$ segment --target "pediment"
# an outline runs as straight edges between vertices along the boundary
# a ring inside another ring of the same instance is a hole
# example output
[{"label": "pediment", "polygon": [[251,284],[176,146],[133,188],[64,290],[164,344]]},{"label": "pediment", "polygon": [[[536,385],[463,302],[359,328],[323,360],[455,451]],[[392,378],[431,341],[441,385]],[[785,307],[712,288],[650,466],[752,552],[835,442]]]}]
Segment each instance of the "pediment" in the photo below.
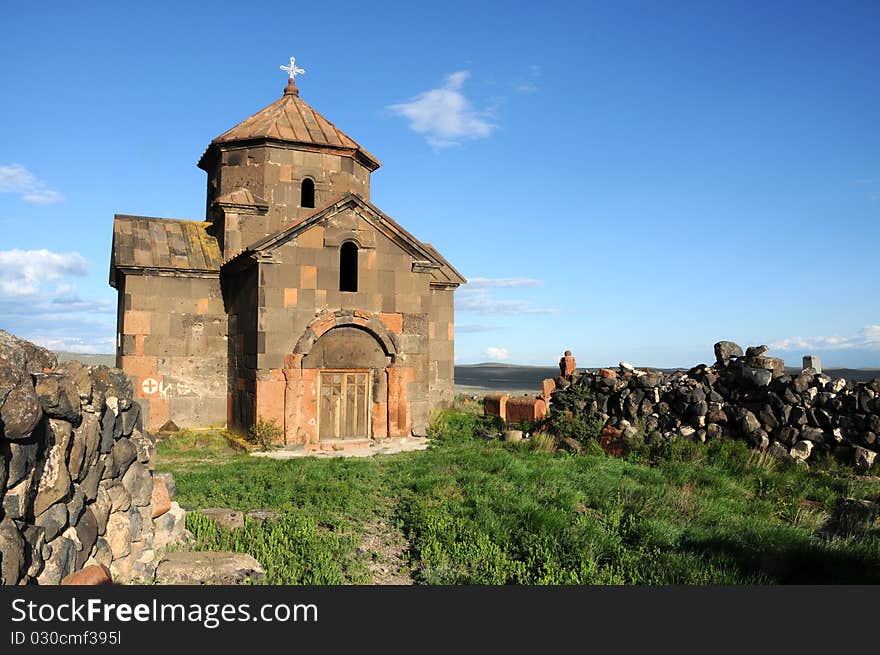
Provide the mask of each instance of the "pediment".
[{"label": "pediment", "polygon": [[[324,246],[338,246],[347,240],[354,240],[361,248],[375,248],[375,232],[382,234],[413,258],[413,271],[423,273],[430,273],[437,284],[455,286],[466,283],[465,278],[433,247],[420,241],[374,205],[356,193],[349,193],[330,204],[284,227],[274,234],[260,240],[227,262],[224,266],[237,267],[256,257],[263,257],[300,236],[313,227],[320,225],[325,227]],[[362,229],[363,222],[369,225],[373,230]]]}]

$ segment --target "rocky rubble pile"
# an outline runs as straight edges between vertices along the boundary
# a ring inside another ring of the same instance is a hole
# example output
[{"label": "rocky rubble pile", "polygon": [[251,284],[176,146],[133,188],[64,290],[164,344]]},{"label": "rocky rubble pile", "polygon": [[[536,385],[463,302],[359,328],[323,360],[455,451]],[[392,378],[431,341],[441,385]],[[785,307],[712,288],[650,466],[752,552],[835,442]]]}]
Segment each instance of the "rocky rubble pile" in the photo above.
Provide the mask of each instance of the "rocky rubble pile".
[{"label": "rocky rubble pile", "polygon": [[131,382],[121,370],[100,366],[87,367],[77,361],[59,364],[55,354],[0,330],[0,541],[0,584],[57,584],[74,572],[95,564],[108,568],[115,582],[152,581],[159,551],[185,537],[185,512],[170,500],[165,478],[153,472],[154,438],[142,429],[139,404],[133,402]]},{"label": "rocky rubble pile", "polygon": [[[880,446],[880,377],[868,383],[859,383],[841,378],[834,379],[809,366],[796,375],[786,374],[783,360],[767,356],[767,346],[751,346],[744,352],[735,342],[723,341],[714,345],[716,360],[713,366],[699,365],[689,370],[670,373],[637,369],[623,362],[618,369],[602,369],[573,374],[570,384],[561,378],[557,379],[560,388],[553,392],[551,407],[572,406],[557,394],[572,394],[566,401],[589,389],[591,400],[576,401],[576,409],[603,422],[602,436],[609,443],[635,436],[641,427],[648,438],[707,440],[723,438],[744,438],[755,448],[766,450],[776,456],[804,462],[825,452],[845,458],[863,471],[873,465]],[[805,357],[806,366],[818,360]]]}]

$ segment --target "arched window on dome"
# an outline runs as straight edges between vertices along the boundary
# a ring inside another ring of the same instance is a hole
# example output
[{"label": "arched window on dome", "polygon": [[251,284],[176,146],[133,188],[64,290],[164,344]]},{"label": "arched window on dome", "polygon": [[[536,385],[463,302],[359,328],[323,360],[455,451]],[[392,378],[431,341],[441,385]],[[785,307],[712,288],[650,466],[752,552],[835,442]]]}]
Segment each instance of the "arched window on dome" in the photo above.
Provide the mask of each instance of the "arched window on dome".
[{"label": "arched window on dome", "polygon": [[351,241],[346,241],[340,248],[340,271],[339,290],[345,292],[356,292],[358,289],[358,248],[357,244]]},{"label": "arched window on dome", "polygon": [[300,206],[304,208],[315,208],[315,188],[314,181],[308,178],[302,179],[301,188],[301,197]]}]

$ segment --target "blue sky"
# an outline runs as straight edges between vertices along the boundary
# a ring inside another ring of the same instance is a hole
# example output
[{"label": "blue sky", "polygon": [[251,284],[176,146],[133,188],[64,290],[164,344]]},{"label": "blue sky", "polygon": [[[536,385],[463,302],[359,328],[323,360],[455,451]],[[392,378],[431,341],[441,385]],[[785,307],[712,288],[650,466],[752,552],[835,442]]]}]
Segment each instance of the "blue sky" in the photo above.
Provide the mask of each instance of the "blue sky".
[{"label": "blue sky", "polygon": [[373,178],[372,200],[421,239],[433,243],[472,283],[457,292],[457,361],[553,364],[567,347],[584,367],[626,360],[645,366],[691,365],[712,359],[713,342],[765,343],[794,366],[805,353],[819,354],[825,365],[880,367],[880,83],[880,6],[877,2],[595,3],[271,3],[196,2],[5,4],[0,128],[0,327],[54,347],[89,352],[112,352],[116,293],[107,283],[113,214],[204,219],[205,174],[194,165],[211,139],[276,99],[287,81],[279,68],[292,54],[307,72],[298,83],[303,98],[383,161]]}]

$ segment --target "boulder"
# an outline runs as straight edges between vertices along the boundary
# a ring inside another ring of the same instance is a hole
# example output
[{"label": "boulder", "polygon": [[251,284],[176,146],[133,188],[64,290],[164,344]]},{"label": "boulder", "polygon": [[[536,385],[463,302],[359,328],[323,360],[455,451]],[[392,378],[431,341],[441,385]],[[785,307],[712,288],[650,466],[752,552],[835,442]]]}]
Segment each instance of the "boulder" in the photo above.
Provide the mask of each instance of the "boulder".
[{"label": "boulder", "polygon": [[7,487],[12,487],[34,471],[39,453],[42,448],[42,438],[37,435],[33,435],[26,439],[16,441],[0,442],[0,456],[5,455],[4,459],[7,461]]},{"label": "boulder", "polygon": [[104,479],[111,478],[115,479],[124,476],[131,464],[138,459],[138,450],[130,438],[122,437],[116,441],[112,447],[103,476]]},{"label": "boulder", "polygon": [[120,413],[122,436],[130,436],[136,430],[142,430],[141,412],[140,403],[134,402],[125,410]]},{"label": "boulder", "polygon": [[123,511],[118,511],[111,514],[108,520],[106,531],[104,537],[107,541],[114,559],[119,559],[128,555],[131,549],[131,521],[127,512]]},{"label": "boulder", "polygon": [[[126,399],[130,401],[133,397],[133,388],[129,376],[121,369],[109,367],[104,365],[91,367],[91,372],[90,370],[94,391],[104,392],[107,397],[114,396],[120,399]],[[126,409],[130,407],[130,403],[123,403],[122,410]]]},{"label": "boulder", "polygon": [[132,504],[138,506],[145,506],[150,504],[152,495],[153,479],[151,473],[142,463],[136,461],[129,466],[122,480],[122,484],[128,491],[131,497]]},{"label": "boulder", "polygon": [[263,582],[265,575],[265,571],[258,561],[248,554],[223,552],[172,552],[163,556],[157,567],[155,580],[157,584],[186,585],[227,585]]},{"label": "boulder", "polygon": [[38,516],[49,507],[55,503],[67,497],[71,487],[71,481],[67,466],[67,452],[71,437],[71,427],[68,422],[55,419],[49,419],[45,433],[46,445],[48,452],[42,465],[42,470],[39,475],[39,483],[36,496],[34,500],[34,515]]},{"label": "boulder", "polygon": [[78,422],[81,415],[81,408],[79,392],[71,379],[59,373],[37,374],[35,389],[41,408],[46,415],[52,418],[60,419],[74,423]]},{"label": "boulder", "polygon": [[76,533],[79,540],[82,545],[82,549],[76,554],[76,568],[81,568],[91,555],[92,549],[95,544],[98,537],[97,521],[90,507],[86,508],[75,528]]},{"label": "boulder", "polygon": [[825,443],[825,434],[823,430],[819,428],[809,426],[805,426],[801,431],[801,439],[820,445]]},{"label": "boulder", "polygon": [[757,387],[767,387],[770,383],[772,379],[772,370],[744,365],[742,368],[741,372],[743,380]]},{"label": "boulder", "polygon": [[83,412],[80,424],[73,429],[72,441],[70,451],[68,455],[68,469],[73,479],[79,482],[88,472],[90,467],[94,466],[99,453],[99,419],[93,412]]},{"label": "boulder", "polygon": [[186,513],[177,502],[172,502],[170,510],[153,521],[154,531],[154,541],[153,545],[156,550],[164,549],[169,544],[177,544],[184,543],[188,540],[189,536],[185,526],[185,521]]},{"label": "boulder", "polygon": [[100,418],[100,429],[99,452],[102,454],[109,453],[112,448],[114,440],[114,434],[116,430],[116,422],[117,420],[116,413],[111,405],[106,405]]},{"label": "boulder", "polygon": [[99,488],[97,494],[95,501],[90,506],[91,510],[96,521],[97,529],[99,535],[104,535],[108,519],[112,509],[112,501],[108,492],[103,488]]},{"label": "boulder", "polygon": [[0,523],[0,578],[0,584],[9,585],[16,585],[25,572],[26,562],[25,551],[26,543],[12,519],[7,516]]},{"label": "boulder", "polygon": [[[17,440],[27,438],[37,426],[42,416],[42,411],[35,390],[29,379],[25,379],[18,371],[21,382],[17,383],[6,393],[0,408],[0,435],[8,440]],[[12,368],[7,366],[0,359],[0,376],[6,373]],[[7,380],[0,377],[0,385],[7,385]]]},{"label": "boulder", "polygon": [[6,517],[13,519],[23,519],[29,512],[32,501],[34,471],[32,470],[25,478],[21,480],[15,485],[7,488],[3,497],[3,512]]},{"label": "boulder", "polygon": [[260,509],[255,509],[246,511],[246,517],[251,520],[257,523],[262,524],[268,521],[274,521],[279,519],[280,515],[276,512],[270,510]]},{"label": "boulder", "polygon": [[79,487],[74,486],[71,498],[66,504],[66,508],[68,512],[68,524],[75,527],[81,516],[85,506],[85,498],[83,493]]},{"label": "boulder", "polygon": [[790,450],[789,453],[794,460],[804,462],[808,460],[812,452],[813,446],[813,442],[802,440],[795,443]]},{"label": "boulder", "polygon": [[770,445],[768,449],[768,453],[774,457],[783,460],[788,459],[789,455],[789,450],[785,446],[785,445],[778,441],[773,441]]},{"label": "boulder", "polygon": [[101,485],[105,490],[111,501],[111,512],[127,511],[131,505],[131,496],[127,488],[121,484],[115,484]]},{"label": "boulder", "polygon": [[155,453],[156,445],[155,438],[150,434],[139,429],[134,429],[131,433],[130,438],[131,442],[135,445],[137,453],[137,459],[142,463],[152,465],[153,457]]},{"label": "boulder", "polygon": [[18,368],[22,369],[31,374],[40,373],[56,368],[58,364],[57,356],[47,349],[15,336],[3,330],[0,330],[0,360],[6,360]]},{"label": "boulder", "polygon": [[853,462],[857,470],[864,472],[868,471],[873,465],[876,459],[877,453],[859,446],[853,447]]},{"label": "boulder", "polygon": [[220,527],[231,530],[244,528],[244,514],[239,511],[221,508],[208,508],[199,510],[199,513],[209,518]]},{"label": "boulder", "polygon": [[[29,564],[26,575],[31,578],[36,578],[42,571],[44,564],[42,553],[46,541],[45,532],[41,527],[26,524],[24,528],[20,530],[26,544],[26,560]],[[0,558],[2,558],[2,553],[0,553]]]},{"label": "boulder", "polygon": [[80,362],[75,360],[71,360],[63,363],[57,367],[57,371],[61,373],[73,384],[76,389],[82,404],[87,404],[91,402],[92,390],[92,383],[90,375],[89,368]]},{"label": "boulder", "polygon": [[45,541],[50,542],[60,534],[66,530],[68,523],[68,509],[63,502],[54,504],[35,518],[35,525],[42,528],[45,532]]},{"label": "boulder", "polygon": [[90,467],[87,474],[80,484],[80,488],[83,492],[88,503],[95,500],[99,485],[102,479],[105,466],[105,462],[103,459],[98,461]]},{"label": "boulder", "polygon": [[717,364],[726,365],[732,357],[742,357],[743,353],[742,348],[737,344],[731,341],[720,341],[713,345]]},{"label": "boulder", "polygon": [[754,448],[760,450],[764,450],[768,448],[770,444],[770,441],[767,432],[760,428],[759,428],[748,434],[748,440],[750,445]]},{"label": "boulder", "polygon": [[46,558],[42,572],[36,577],[39,585],[58,585],[62,579],[72,573],[74,569],[77,549],[74,541],[63,535],[46,544],[52,553]]},{"label": "boulder", "polygon": [[736,412],[740,429],[743,434],[748,435],[760,428],[760,423],[755,415],[750,411],[740,407]]},{"label": "boulder", "polygon": [[96,563],[108,567],[111,565],[113,558],[111,549],[107,540],[102,537],[99,537],[96,542],[94,549],[94,554],[88,563]]}]

